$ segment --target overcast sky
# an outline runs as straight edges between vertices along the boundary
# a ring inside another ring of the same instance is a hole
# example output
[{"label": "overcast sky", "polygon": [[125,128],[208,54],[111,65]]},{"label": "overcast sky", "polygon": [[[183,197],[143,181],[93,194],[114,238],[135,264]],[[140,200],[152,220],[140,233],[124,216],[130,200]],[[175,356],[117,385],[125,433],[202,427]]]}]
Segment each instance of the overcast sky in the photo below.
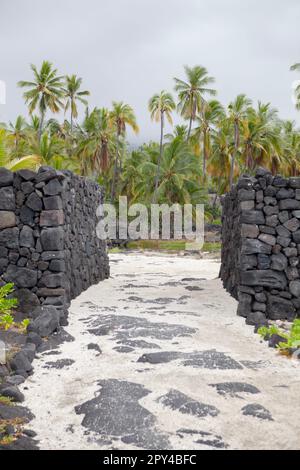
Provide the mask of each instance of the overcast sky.
[{"label": "overcast sky", "polygon": [[[83,78],[83,87],[91,91],[90,106],[110,106],[111,100],[122,100],[134,106],[140,128],[139,143],[159,135],[159,125],[151,123],[147,109],[147,103],[150,96],[163,89],[173,91],[173,76],[184,78],[183,65],[204,65],[215,79],[219,98],[225,105],[239,93],[245,93],[255,100],[269,101],[278,108],[282,117],[300,120],[300,116],[294,111],[292,100],[292,82],[300,77],[289,71],[290,64],[300,61],[300,0],[79,0],[0,0],[0,43],[1,47],[0,80],[6,81],[7,91],[6,105],[0,105],[0,119],[15,119],[16,115],[26,113],[21,90],[16,87],[17,81],[31,79],[30,62],[39,65],[44,59],[52,61],[62,75],[75,73]],[[130,142],[137,141],[130,135]]]}]

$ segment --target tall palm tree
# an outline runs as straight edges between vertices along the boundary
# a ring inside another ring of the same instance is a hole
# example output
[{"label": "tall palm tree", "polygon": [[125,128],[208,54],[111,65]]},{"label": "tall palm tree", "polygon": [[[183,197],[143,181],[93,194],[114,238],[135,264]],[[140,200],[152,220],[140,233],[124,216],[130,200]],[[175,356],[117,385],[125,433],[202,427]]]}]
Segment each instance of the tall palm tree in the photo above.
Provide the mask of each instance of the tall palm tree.
[{"label": "tall palm tree", "polygon": [[40,118],[38,134],[38,138],[40,141],[42,134],[44,121],[46,113],[48,109],[54,113],[58,113],[63,106],[63,99],[64,95],[63,86],[63,77],[57,75],[57,69],[54,69],[52,64],[46,60],[42,64],[40,71],[38,71],[35,65],[30,65],[34,75],[34,81],[20,81],[17,86],[29,89],[23,94],[25,101],[29,106],[29,113],[32,115],[38,106]]},{"label": "tall palm tree", "polygon": [[199,123],[199,127],[195,128],[194,135],[199,142],[200,137],[202,137],[203,149],[203,166],[202,173],[205,181],[206,175],[206,170],[207,162],[210,156],[211,150],[211,139],[210,135],[213,128],[219,121],[225,117],[225,111],[223,107],[219,101],[215,100],[211,100],[211,101],[203,103],[203,105],[199,116],[196,118]]},{"label": "tall palm tree", "polygon": [[199,66],[192,67],[185,66],[185,70],[187,81],[185,81],[174,77],[175,83],[175,89],[178,94],[179,101],[178,108],[181,114],[185,119],[189,119],[189,125],[187,139],[191,136],[192,124],[195,119],[197,114],[200,113],[204,99],[204,95],[216,95],[216,90],[207,87],[215,81],[213,77],[208,76],[208,72],[205,67]]},{"label": "tall palm tree", "polygon": [[[296,100],[296,109],[299,110],[300,110],[300,84],[298,84],[295,89],[294,91]],[[290,67],[290,70],[293,71],[300,71],[300,63],[296,63]]]},{"label": "tall palm tree", "polygon": [[80,90],[82,83],[82,78],[78,78],[75,74],[70,76],[66,76],[65,91],[66,102],[65,107],[65,113],[70,107],[70,116],[71,134],[73,131],[73,121],[78,117],[77,100],[87,107],[88,103],[84,97],[89,96],[90,92],[86,90],[81,92]]},{"label": "tall palm tree", "polygon": [[113,131],[110,120],[109,111],[105,108],[96,108],[88,115],[87,114],[81,129],[80,127],[77,136],[78,144],[77,154],[81,163],[81,170],[83,175],[90,175],[95,178],[99,176],[99,174],[106,174],[110,167],[110,159],[113,152]]},{"label": "tall palm tree", "polygon": [[234,173],[235,169],[235,162],[237,158],[239,150],[240,144],[240,131],[241,125],[243,120],[246,119],[248,110],[252,104],[251,100],[247,98],[245,94],[239,94],[233,102],[230,103],[228,107],[229,115],[229,122],[233,125],[234,131],[234,152],[231,157],[231,161],[229,182],[230,188],[233,186]]},{"label": "tall palm tree", "polygon": [[247,119],[242,122],[242,127],[244,146],[244,160],[247,169],[252,170],[259,165],[265,165],[269,168],[274,154],[280,155],[281,149],[281,139],[280,134],[278,131],[277,111],[270,107],[270,104],[263,104],[259,103],[257,111],[253,108],[249,108],[247,115]]},{"label": "tall palm tree", "polygon": [[[183,204],[192,202],[193,194],[198,191],[198,196],[200,195],[197,180],[194,176],[200,176],[200,171],[197,158],[191,151],[190,147],[187,143],[182,141],[180,137],[176,137],[172,142],[166,144],[163,149],[163,158],[160,166],[160,170],[162,175],[157,191],[157,200],[161,203],[176,203]],[[148,159],[144,158],[144,161],[141,166],[141,180],[139,184],[139,190],[146,200],[150,201],[151,195],[153,188],[151,184],[153,177],[157,172],[158,158],[154,158],[150,148]],[[147,157],[148,149],[145,152]]]},{"label": "tall palm tree", "polygon": [[116,155],[115,159],[114,166],[113,178],[111,188],[111,200],[115,199],[115,192],[117,184],[118,174],[118,168],[122,169],[121,168],[120,147],[121,142],[120,141],[121,137],[125,137],[126,133],[126,128],[127,126],[131,127],[134,132],[137,133],[139,132],[139,128],[137,124],[135,115],[133,110],[131,106],[122,102],[113,102],[113,108],[110,114],[110,118],[113,125],[115,129],[116,135]]},{"label": "tall palm tree", "polygon": [[40,120],[38,116],[36,115],[31,115],[30,117],[30,121],[27,125],[27,132],[28,134],[38,136],[40,125]]},{"label": "tall palm tree", "polygon": [[182,141],[186,141],[187,135],[187,126],[185,125],[175,125],[173,129],[173,133],[172,133],[165,135],[165,138],[171,142],[174,138],[179,137]]},{"label": "tall palm tree", "polygon": [[[216,203],[217,196],[229,190],[230,188],[229,181],[230,181],[229,177],[231,168],[231,157],[234,146],[232,135],[232,127],[230,121],[227,119],[223,119],[219,124],[218,128],[213,136],[211,157],[209,161],[208,168],[209,173],[217,189],[214,203]],[[234,168],[237,172],[237,167]]]},{"label": "tall palm tree", "polygon": [[57,120],[53,118],[48,120],[46,126],[45,126],[48,131],[49,129],[50,136],[54,136],[54,135],[66,141],[70,138],[71,128],[70,122],[66,120],[65,121],[61,123]]},{"label": "tall palm tree", "polygon": [[7,139],[9,137],[4,129],[0,129],[0,167],[4,167],[12,171],[17,171],[21,169],[31,169],[35,170],[39,164],[39,160],[33,156],[28,156],[17,158],[19,157],[12,157],[9,152]]},{"label": "tall palm tree", "polygon": [[163,138],[164,134],[165,116],[171,125],[172,123],[172,112],[176,107],[174,100],[171,94],[163,90],[159,94],[155,94],[149,101],[148,108],[151,114],[151,119],[157,121],[155,122],[160,122],[161,129],[160,138],[160,152],[157,167],[157,172],[155,178],[155,182],[153,198],[153,202],[155,202],[156,196],[156,192],[158,188],[160,176],[160,167],[162,158],[163,150]]},{"label": "tall palm tree", "polygon": [[289,175],[298,176],[300,173],[300,135],[299,131],[295,127],[295,123],[290,121],[285,121],[282,126],[283,138],[283,154],[286,155],[286,161],[284,166],[283,173]]},{"label": "tall palm tree", "polygon": [[[26,136],[27,124],[23,116],[18,115],[15,122],[10,121],[8,125],[2,125],[7,131],[8,136],[12,139],[12,146],[13,150],[12,153],[15,158],[17,158],[21,156],[24,150],[24,147],[26,144],[25,140]],[[1,127],[1,123],[0,126]]]},{"label": "tall palm tree", "polygon": [[130,155],[128,155],[124,162],[124,169],[122,173],[122,188],[125,192],[130,202],[135,202],[138,196],[137,189],[137,185],[142,179],[141,170],[141,166],[144,162],[144,153],[140,148],[132,151]]},{"label": "tall palm tree", "polygon": [[54,163],[56,157],[60,157],[64,156],[66,159],[65,152],[64,141],[55,135],[51,135],[47,132],[44,132],[39,142],[34,135],[29,137],[29,142],[31,153],[29,156],[33,157],[41,164],[55,166]]}]

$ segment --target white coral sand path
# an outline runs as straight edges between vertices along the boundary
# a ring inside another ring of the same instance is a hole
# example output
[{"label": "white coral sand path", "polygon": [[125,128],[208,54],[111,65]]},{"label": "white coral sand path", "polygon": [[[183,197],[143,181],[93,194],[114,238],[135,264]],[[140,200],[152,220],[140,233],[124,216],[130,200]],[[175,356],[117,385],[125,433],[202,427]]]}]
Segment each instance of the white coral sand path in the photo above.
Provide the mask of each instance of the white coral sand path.
[{"label": "white coral sand path", "polygon": [[89,289],[72,302],[69,317],[70,323],[66,330],[75,340],[61,344],[57,349],[39,354],[40,359],[34,362],[35,373],[24,385],[25,403],[36,417],[31,423],[31,428],[37,431],[41,449],[228,449],[300,449],[300,369],[299,362],[284,358],[269,349],[243,320],[236,316],[236,303],[223,289],[218,278],[219,266],[217,261],[157,254],[111,254],[111,278]]}]

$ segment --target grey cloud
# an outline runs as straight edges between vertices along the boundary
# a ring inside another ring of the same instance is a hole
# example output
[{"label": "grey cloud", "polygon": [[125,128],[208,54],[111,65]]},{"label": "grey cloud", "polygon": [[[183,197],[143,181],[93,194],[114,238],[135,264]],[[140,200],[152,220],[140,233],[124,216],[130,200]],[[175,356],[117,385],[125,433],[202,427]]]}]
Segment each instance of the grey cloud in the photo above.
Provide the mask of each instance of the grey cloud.
[{"label": "grey cloud", "polygon": [[[300,31],[298,26],[300,9],[298,0],[181,0],[53,0],[49,2],[42,0],[0,0],[0,40],[1,48],[0,79],[7,82],[7,105],[0,105],[0,119],[14,119],[17,114],[26,112],[21,92],[16,85],[17,80],[30,78],[29,63],[40,64],[43,59],[51,60],[62,73],[76,73],[84,78],[84,86],[91,90],[91,106],[109,106],[112,100],[124,100],[134,106],[142,132],[137,139],[130,134],[130,140],[142,142],[156,137],[159,132],[157,125],[151,123],[147,109],[147,103],[150,96],[161,89],[173,89],[173,76],[183,76],[183,64],[203,64],[215,78],[219,98],[226,104],[239,93],[246,92],[253,100],[271,101],[273,105],[279,108],[282,117],[298,119],[291,98],[291,84],[298,76],[289,72],[289,66],[300,59],[299,53]],[[180,121],[180,117],[175,117],[176,122]]]}]

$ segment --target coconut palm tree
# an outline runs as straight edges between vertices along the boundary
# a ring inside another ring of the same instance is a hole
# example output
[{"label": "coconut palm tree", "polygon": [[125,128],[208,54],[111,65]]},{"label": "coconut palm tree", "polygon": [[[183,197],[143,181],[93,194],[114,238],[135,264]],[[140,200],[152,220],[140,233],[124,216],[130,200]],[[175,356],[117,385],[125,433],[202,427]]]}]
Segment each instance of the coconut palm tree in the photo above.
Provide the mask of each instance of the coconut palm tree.
[{"label": "coconut palm tree", "polygon": [[[213,136],[212,143],[211,156],[208,163],[208,171],[217,189],[215,201],[216,203],[217,196],[229,190],[230,186],[230,178],[229,178],[231,167],[231,156],[233,151],[234,145],[232,133],[232,127],[230,121],[227,119],[223,119],[219,124],[218,128]],[[235,166],[235,171],[238,172],[237,166]]]},{"label": "coconut palm tree", "polygon": [[69,121],[65,120],[61,123],[57,120],[53,118],[48,120],[45,127],[49,132],[51,136],[56,136],[61,139],[65,141],[69,140],[70,139],[71,133],[71,126]]},{"label": "coconut palm tree", "polygon": [[[298,84],[295,89],[294,91],[296,102],[296,109],[299,110],[300,110],[300,84]],[[300,71],[300,63],[296,63],[290,67],[290,70],[293,71]]]},{"label": "coconut palm tree", "polygon": [[165,135],[165,138],[171,142],[171,141],[177,137],[179,137],[182,141],[186,141],[187,137],[187,126],[185,125],[175,125],[173,129],[173,133],[172,133]]},{"label": "coconut palm tree", "polygon": [[20,81],[17,86],[28,89],[23,95],[26,103],[29,107],[29,113],[33,114],[37,107],[39,109],[40,117],[38,135],[38,139],[41,140],[45,116],[48,109],[54,113],[58,113],[63,106],[64,91],[63,88],[63,77],[57,75],[57,69],[54,69],[52,64],[46,60],[42,64],[41,69],[38,71],[35,65],[30,65],[34,75],[34,81]]},{"label": "coconut palm tree", "polygon": [[41,165],[48,165],[55,166],[55,160],[59,157],[63,157],[67,160],[65,153],[65,148],[63,140],[59,138],[55,135],[50,135],[50,133],[45,131],[42,135],[40,141],[34,136],[29,136],[29,142],[31,154],[27,156],[35,158]]},{"label": "coconut palm tree", "polygon": [[[157,190],[157,200],[161,203],[176,203],[183,204],[192,202],[193,194],[199,190],[197,179],[200,175],[200,172],[197,157],[191,151],[190,146],[177,137],[170,143],[165,144],[163,148],[163,158],[160,165],[161,178]],[[141,170],[142,180],[139,187],[140,192],[149,202],[153,188],[151,184],[154,175],[157,174],[157,168],[159,160],[158,148],[155,155],[155,149],[153,148],[154,152],[149,154],[147,159],[145,158],[141,166]]]},{"label": "coconut palm tree", "polygon": [[139,182],[141,182],[143,178],[141,171],[142,165],[147,158],[143,149],[139,148],[137,150],[133,150],[127,157],[124,162],[124,168],[122,174],[122,191],[124,191],[128,198],[130,202],[134,202],[138,201],[139,194],[137,189]]},{"label": "coconut palm tree", "polygon": [[175,82],[175,89],[178,94],[179,103],[178,104],[178,109],[183,117],[189,120],[189,124],[187,136],[187,140],[191,136],[192,124],[196,117],[196,115],[200,113],[205,95],[216,95],[216,90],[207,87],[215,81],[213,77],[208,76],[208,72],[205,67],[199,66],[192,67],[185,66],[185,71],[187,79],[186,81],[176,78],[174,78]]},{"label": "coconut palm tree", "polygon": [[110,114],[110,118],[113,126],[114,126],[116,134],[116,155],[114,165],[113,177],[112,181],[111,190],[111,200],[115,199],[115,192],[117,184],[118,174],[118,170],[122,163],[120,155],[120,147],[121,143],[120,141],[121,137],[125,138],[127,126],[131,127],[133,131],[137,134],[139,130],[134,112],[131,106],[122,102],[113,102],[113,108]]},{"label": "coconut palm tree", "polygon": [[81,164],[81,170],[83,175],[90,175],[96,178],[101,174],[106,174],[109,169],[114,148],[113,134],[113,130],[108,109],[104,108],[95,108],[90,114],[86,115],[82,128],[78,128],[77,138],[78,142],[77,154]]},{"label": "coconut palm tree", "polygon": [[81,92],[80,90],[82,83],[82,78],[78,78],[76,75],[66,76],[66,80],[64,92],[65,92],[66,101],[65,108],[66,113],[70,108],[70,118],[71,134],[73,131],[73,122],[78,116],[78,112],[77,103],[78,101],[87,107],[88,103],[85,97],[90,95],[90,92],[86,90]]},{"label": "coconut palm tree", "polygon": [[211,101],[203,103],[203,105],[199,116],[196,118],[199,124],[199,125],[194,132],[194,136],[198,142],[202,137],[203,151],[203,164],[202,173],[204,180],[206,177],[206,170],[207,162],[210,156],[211,152],[211,132],[218,122],[225,117],[225,111],[223,107],[219,101],[215,100],[211,100]]},{"label": "coconut palm tree", "polygon": [[27,124],[25,118],[19,115],[14,123],[10,121],[8,125],[0,124],[0,128],[1,127],[7,130],[8,140],[13,144],[11,145],[12,149],[11,155],[15,158],[19,158],[23,154],[24,156],[24,149],[26,146],[26,136]]},{"label": "coconut palm tree", "polygon": [[40,120],[38,116],[36,115],[31,115],[30,117],[30,121],[31,122],[27,123],[27,134],[31,135],[35,135],[37,138],[38,136],[40,125]]},{"label": "coconut palm tree", "polygon": [[163,90],[159,94],[155,94],[149,101],[148,108],[151,114],[151,119],[157,121],[155,122],[160,122],[161,129],[160,138],[160,152],[158,161],[157,166],[157,172],[155,177],[155,181],[153,198],[153,202],[155,202],[156,192],[158,188],[160,176],[160,167],[162,158],[163,150],[163,139],[164,133],[165,117],[172,125],[172,111],[174,111],[176,107],[174,100],[171,94]]},{"label": "coconut palm tree", "polygon": [[234,101],[229,104],[228,108],[229,116],[228,118],[234,129],[234,151],[232,154],[231,159],[230,174],[229,181],[230,189],[233,185],[233,183],[235,168],[235,163],[238,156],[239,149],[240,145],[240,130],[243,120],[247,118],[247,113],[252,103],[250,99],[247,98],[245,94],[239,94]]},{"label": "coconut palm tree", "polygon": [[38,159],[32,156],[19,157],[11,157],[9,150],[9,145],[8,141],[9,137],[4,129],[0,129],[0,167],[4,167],[12,171],[17,171],[21,169],[36,169],[39,163]]},{"label": "coconut palm tree", "polygon": [[296,125],[294,121],[281,121],[278,126],[278,132],[281,136],[281,150],[280,155],[274,155],[272,159],[272,172],[275,173],[281,172],[279,173],[289,176],[298,176],[300,173],[300,134],[298,129],[296,129]]},{"label": "coconut palm tree", "polygon": [[259,102],[257,111],[253,108],[249,108],[247,114],[247,119],[243,121],[242,128],[244,147],[243,155],[246,168],[252,171],[256,166],[263,165],[270,166],[273,155],[280,155],[281,151],[281,138],[278,131],[277,110],[270,107],[270,104],[263,104]]}]

